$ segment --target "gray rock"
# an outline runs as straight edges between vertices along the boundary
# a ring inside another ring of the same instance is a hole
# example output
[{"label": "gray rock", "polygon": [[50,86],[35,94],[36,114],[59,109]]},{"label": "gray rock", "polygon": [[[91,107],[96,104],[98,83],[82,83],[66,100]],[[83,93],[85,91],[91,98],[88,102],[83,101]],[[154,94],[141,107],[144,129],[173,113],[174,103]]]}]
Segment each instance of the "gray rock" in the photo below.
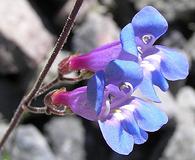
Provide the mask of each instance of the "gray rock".
[{"label": "gray rock", "polygon": [[154,104],[159,107],[163,110],[168,114],[169,118],[174,118],[176,122],[176,128],[172,136],[169,140],[167,145],[164,150],[162,156],[159,160],[190,160],[194,159],[195,152],[194,147],[195,149],[195,141],[193,137],[194,137],[195,131],[195,123],[194,119],[195,113],[195,91],[190,87],[184,87],[179,90],[177,95],[175,99],[172,94],[169,92],[163,92],[159,90],[161,89],[156,88],[157,93],[162,103]]},{"label": "gray rock", "polygon": [[184,48],[187,42],[186,38],[185,38],[181,32],[177,30],[169,30],[169,32],[167,35],[166,33],[164,37],[163,35],[163,40],[161,44],[165,45],[166,46],[175,48],[182,49]]},{"label": "gray rock", "polygon": [[167,113],[170,118],[175,118],[177,110],[177,105],[178,105],[175,98],[173,96],[170,91],[165,92],[161,91],[158,87],[155,87],[155,89],[161,101],[161,103],[155,103],[156,106],[160,107],[160,109],[161,109]]},{"label": "gray rock", "polygon": [[[44,81],[45,83],[49,83],[50,82],[55,78],[56,78],[58,70],[58,64],[65,58],[69,56],[70,56],[70,52],[66,51],[61,51],[61,52],[56,58],[50,69],[50,70],[47,76]],[[73,73],[71,73],[67,75],[66,74],[66,78],[68,76],[73,77],[77,75],[74,71]],[[44,64],[43,63],[40,67],[40,70],[43,66],[44,68]]]},{"label": "gray rock", "polygon": [[3,19],[0,22],[0,73],[8,74],[12,73],[16,74],[25,68],[26,66],[35,68],[37,64],[39,64],[48,53],[48,51],[52,48],[53,40],[53,36],[47,32],[38,16],[26,0],[21,0],[14,3],[12,0],[0,0],[0,19]]},{"label": "gray rock", "polygon": [[194,119],[195,113],[195,101],[194,103],[195,96],[195,92],[192,88],[188,87],[183,87],[179,92],[177,96],[177,102],[174,107],[176,112],[174,114],[176,118],[177,123],[177,127],[172,138],[170,140],[163,154],[162,158],[159,159],[161,160],[190,160],[194,159],[195,151],[195,141],[194,137],[195,133],[195,123]]},{"label": "gray rock", "polygon": [[[159,97],[161,101],[161,103],[156,103],[155,105],[159,107],[160,107],[160,109],[165,111],[168,115],[169,119],[171,118],[175,120],[176,124],[176,128],[172,136],[168,141],[168,144],[167,144],[160,160],[190,160],[194,159],[195,151],[195,141],[194,137],[195,131],[195,123],[194,119],[195,115],[195,90],[190,87],[184,87],[179,90],[178,93],[174,99],[173,95],[168,91],[169,92],[162,92],[159,88],[155,87],[157,94]],[[136,94],[140,96],[140,92]]]},{"label": "gray rock", "polygon": [[84,142],[85,140],[84,136],[85,132],[80,120],[78,118],[74,117],[67,117],[63,118],[56,118],[52,119],[49,123],[46,124],[45,129],[47,133],[48,137],[48,138],[59,160],[65,160],[63,159],[70,160],[84,160],[85,158]]},{"label": "gray rock", "polygon": [[182,108],[189,111],[193,111],[195,114],[195,99],[194,101],[195,97],[195,92],[193,88],[189,86],[187,86],[182,88],[179,90],[179,94],[178,92],[176,99],[177,97],[177,101],[181,107],[184,107]]},{"label": "gray rock", "polygon": [[[0,127],[0,139],[2,139],[2,136],[4,135],[6,128],[7,130],[7,125],[3,122],[1,118],[0,119],[1,120]],[[7,148],[8,142],[10,145],[10,139],[8,139],[8,140],[5,144],[4,149]],[[0,152],[0,159],[4,159],[2,157],[4,156],[2,155],[6,152],[2,151],[4,152]]]},{"label": "gray rock", "polygon": [[[55,17],[54,21],[58,26],[62,26],[63,25],[65,20],[68,16],[72,9],[74,5],[75,1],[71,0],[68,0],[58,12]],[[85,0],[85,1],[82,5],[81,10],[80,8],[79,13],[76,19],[76,23],[84,21],[85,17],[89,12],[89,11],[98,6],[98,4],[97,0]]]},{"label": "gray rock", "polygon": [[114,0],[100,0],[100,2],[104,5],[110,6],[114,5],[115,1],[114,3]]},{"label": "gray rock", "polygon": [[55,158],[45,138],[34,126],[30,125],[25,125],[27,126],[21,126],[17,129],[15,134],[14,135],[13,143],[11,147],[9,147],[9,149],[12,159],[17,160],[54,160]]},{"label": "gray rock", "polygon": [[87,52],[101,45],[106,43],[111,42],[114,40],[118,40],[119,38],[119,30],[117,26],[113,20],[110,16],[104,16],[101,14],[91,11],[87,16],[86,21],[85,23],[75,29],[75,34],[73,38],[73,42],[74,50],[77,51],[83,52]]},{"label": "gray rock", "polygon": [[[3,135],[4,135],[6,130],[8,127],[8,125],[2,120],[1,119],[0,128],[0,139],[2,139]],[[4,147],[6,150],[10,147],[11,143],[12,139],[11,141],[12,137],[11,139],[12,136],[10,136],[10,139],[9,137],[7,141],[4,146]]]},{"label": "gray rock", "polygon": [[195,8],[195,1],[193,0],[163,0],[159,1],[155,0],[128,0],[134,2],[137,9],[140,9],[147,5],[151,5],[153,6],[162,12],[162,13],[166,18],[167,20],[172,21],[176,19],[181,19],[185,20],[191,18],[193,18],[190,12],[191,10],[192,12]]},{"label": "gray rock", "polygon": [[195,52],[194,48],[195,44],[195,32],[186,44],[185,49],[190,59],[194,61],[195,59]]}]

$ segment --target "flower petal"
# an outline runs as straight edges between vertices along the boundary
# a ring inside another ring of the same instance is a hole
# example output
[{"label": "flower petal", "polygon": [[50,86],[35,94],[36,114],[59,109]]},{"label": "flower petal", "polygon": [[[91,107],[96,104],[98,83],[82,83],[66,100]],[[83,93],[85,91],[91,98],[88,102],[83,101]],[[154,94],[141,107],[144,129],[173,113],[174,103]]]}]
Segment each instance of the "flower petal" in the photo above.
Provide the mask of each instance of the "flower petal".
[{"label": "flower petal", "polygon": [[98,116],[100,113],[102,108],[104,97],[105,80],[104,73],[103,71],[98,71],[100,72],[96,72],[96,73],[93,77],[89,79],[87,87],[87,97],[91,106],[94,108]]},{"label": "flower petal", "polygon": [[154,46],[161,52],[156,53],[161,56],[161,60],[160,67],[162,74],[169,80],[174,80],[185,79],[189,73],[189,66],[187,58],[184,55],[173,49],[168,48],[163,46],[158,46]]},{"label": "flower petal", "polygon": [[142,94],[149,99],[155,102],[160,102],[160,100],[157,95],[154,89],[152,82],[152,76],[150,72],[146,72],[145,70],[144,75],[142,82],[140,83],[139,88]]},{"label": "flower petal", "polygon": [[116,117],[112,117],[112,118],[105,121],[104,122],[98,121],[100,128],[104,138],[109,146],[116,152],[120,154],[127,155],[132,151],[134,143],[133,137],[123,129],[120,123],[120,119],[119,121]]},{"label": "flower petal", "polygon": [[137,54],[137,47],[136,45],[134,32],[133,27],[131,23],[129,23],[129,24],[125,26],[122,30],[120,34],[120,38],[122,45],[123,50],[128,53],[133,54],[131,55],[137,56],[138,52]]},{"label": "flower petal", "polygon": [[91,51],[91,52],[71,58],[70,62],[69,64],[71,69],[74,70],[85,69],[94,72],[101,70],[104,70],[106,65],[111,61],[118,58],[121,53],[122,49],[121,43],[117,41],[106,45]]},{"label": "flower petal", "polygon": [[[169,87],[168,83],[163,75],[160,70],[160,66],[161,60],[162,59],[160,55],[156,54],[156,53],[160,51],[157,48],[153,47],[147,50],[147,56],[144,57],[141,63],[141,65],[143,68],[145,74],[143,75],[147,76],[151,75],[151,79],[152,83],[153,84],[159,87],[161,90],[166,91],[167,91]],[[148,53],[150,52],[151,54]]]},{"label": "flower petal", "polygon": [[152,73],[152,83],[157,86],[163,91],[167,91],[169,87],[169,85],[167,81],[164,77],[160,71],[156,70],[155,69]]},{"label": "flower petal", "polygon": [[106,68],[106,79],[108,84],[120,85],[123,82],[128,82],[134,87],[135,87],[142,81],[143,75],[142,68],[136,63],[131,61],[117,60],[113,60],[115,61],[110,62]]},{"label": "flower petal", "polygon": [[62,92],[58,91],[51,96],[53,104],[58,104],[64,105],[71,108],[72,111],[76,114],[80,116],[89,120],[94,121],[98,119],[97,115],[95,111],[90,105],[88,102],[87,97],[87,87],[85,86],[86,87],[81,87],[76,89],[72,91],[66,91]]},{"label": "flower petal", "polygon": [[123,110],[123,114],[126,114],[125,119],[121,122],[123,127],[129,134],[133,136],[135,143],[136,144],[142,144],[147,141],[148,137],[148,135],[144,130],[140,129],[136,121],[135,121],[133,113],[131,111],[125,110],[125,113]]},{"label": "flower petal", "polygon": [[119,89],[119,87],[111,84],[110,84],[106,86],[106,89],[108,93],[109,94],[115,97],[120,98],[125,96],[126,94]]},{"label": "flower petal", "polygon": [[132,20],[133,30],[134,28],[135,35],[141,39],[146,35],[152,35],[155,39],[154,41],[160,37],[161,35],[165,33],[168,27],[168,24],[164,17],[154,8],[151,6],[146,6],[135,15]]},{"label": "flower petal", "polygon": [[136,99],[134,102],[137,107],[135,108],[134,113],[135,118],[140,128],[146,131],[148,131],[152,132],[156,131],[162,127],[163,125],[167,123],[168,119],[167,115],[159,109],[151,104],[139,99]]}]

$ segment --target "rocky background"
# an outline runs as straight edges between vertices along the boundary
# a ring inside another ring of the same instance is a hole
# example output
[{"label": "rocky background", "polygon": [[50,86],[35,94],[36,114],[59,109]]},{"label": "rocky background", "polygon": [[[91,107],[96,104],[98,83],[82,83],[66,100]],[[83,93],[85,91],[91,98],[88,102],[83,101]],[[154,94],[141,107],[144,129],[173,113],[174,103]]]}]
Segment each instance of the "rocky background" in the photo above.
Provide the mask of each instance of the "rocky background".
[{"label": "rocky background", "polygon": [[[52,78],[56,71],[56,65],[58,61],[66,55],[75,52],[86,52],[105,43],[118,39],[120,30],[124,25],[128,23],[136,12],[146,5],[151,5],[155,7],[165,16],[169,23],[169,31],[157,42],[162,44],[180,49],[188,58],[191,65],[189,77],[186,80],[170,83],[170,92],[165,93],[159,92],[162,103],[158,106],[166,111],[169,116],[169,123],[159,131],[150,134],[149,140],[144,145],[136,145],[133,152],[128,156],[122,156],[112,151],[106,144],[96,123],[90,122],[79,117],[73,116],[58,117],[42,115],[27,114],[22,120],[21,124],[13,134],[6,144],[4,152],[0,155],[0,159],[5,160],[108,160],[193,160],[195,156],[195,70],[195,0],[85,0],[74,28],[64,48],[63,53],[59,55],[54,66],[50,72],[48,80]],[[0,0],[0,111],[1,115],[0,120],[0,137],[3,134],[18,104],[25,93],[34,81],[49,52],[52,48],[56,39],[59,34],[67,16],[75,1],[73,0],[49,0],[45,1],[35,0]],[[74,88],[75,86],[69,84],[68,88]],[[35,103],[40,104],[39,98]]]}]

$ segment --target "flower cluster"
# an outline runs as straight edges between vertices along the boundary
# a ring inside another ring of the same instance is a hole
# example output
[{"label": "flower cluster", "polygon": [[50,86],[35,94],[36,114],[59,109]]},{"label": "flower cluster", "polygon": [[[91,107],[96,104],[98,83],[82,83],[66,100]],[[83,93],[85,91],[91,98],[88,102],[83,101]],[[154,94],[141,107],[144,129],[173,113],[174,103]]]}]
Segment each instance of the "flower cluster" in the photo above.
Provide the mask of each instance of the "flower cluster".
[{"label": "flower cluster", "polygon": [[[168,120],[167,115],[158,108],[154,106],[152,102],[160,102],[160,100],[154,89],[154,85],[158,87],[163,91],[167,91],[169,86],[167,80],[174,80],[185,79],[188,74],[188,63],[186,57],[175,50],[159,45],[154,45],[155,41],[166,32],[168,25],[164,17],[154,8],[150,6],[146,6],[133,17],[132,21],[121,30],[120,36],[120,40],[103,46],[83,55],[78,55],[67,58],[59,64],[59,72],[62,74],[72,71],[79,70],[85,70],[93,72],[94,74],[88,81],[87,85],[76,89],[72,91],[60,90],[55,91],[51,96],[52,105],[63,105],[69,107],[74,113],[92,121],[98,121],[103,136],[109,146],[115,151],[121,154],[128,155],[132,150],[134,144],[142,144],[148,139],[148,132],[154,132],[161,128]],[[134,91],[139,89],[145,97],[146,100],[133,96]]]}]

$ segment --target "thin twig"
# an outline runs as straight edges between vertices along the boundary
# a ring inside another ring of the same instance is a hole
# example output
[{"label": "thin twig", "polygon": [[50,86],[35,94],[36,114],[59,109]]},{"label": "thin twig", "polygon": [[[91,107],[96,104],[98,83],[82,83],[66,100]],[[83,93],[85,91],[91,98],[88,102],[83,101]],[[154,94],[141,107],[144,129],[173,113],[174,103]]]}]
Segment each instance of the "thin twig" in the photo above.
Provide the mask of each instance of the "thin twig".
[{"label": "thin twig", "polygon": [[17,127],[18,123],[19,123],[24,112],[24,109],[22,103],[23,105],[23,100],[22,100],[13,117],[12,118],[8,128],[2,138],[0,144],[0,151],[1,151],[4,144],[8,138],[9,136],[12,132],[15,127]]},{"label": "thin twig", "polygon": [[43,85],[35,95],[35,97],[37,97],[44,93],[53,87],[60,82],[59,78],[57,77],[48,84],[44,85]]},{"label": "thin twig", "polygon": [[38,79],[33,87],[33,88],[27,96],[26,95],[25,102],[28,103],[32,100],[32,99],[36,93],[39,89],[44,79],[48,72],[56,57],[61,50],[64,45],[66,42],[70,32],[74,24],[75,19],[78,12],[83,2],[83,0],[77,0],[73,9],[66,22],[58,40],[52,53],[52,54],[48,60],[48,61],[40,74]]},{"label": "thin twig", "polygon": [[7,129],[0,142],[0,150],[2,150],[2,148],[7,139],[19,122],[24,112],[25,110],[26,112],[26,105],[27,107],[29,103],[30,104],[33,98],[39,89],[48,72],[56,57],[61,50],[66,41],[73,26],[75,19],[82,4],[84,0],[77,0],[72,11],[71,12],[68,18],[60,35],[59,39],[58,39],[53,51],[47,62],[36,81],[35,84],[27,96],[24,97],[20,103]]},{"label": "thin twig", "polygon": [[36,94],[35,97],[37,97],[46,92],[53,87],[61,82],[63,82],[69,84],[77,83],[83,80],[83,77],[79,77],[81,76],[74,78],[63,77],[61,78],[62,77],[57,77],[51,81],[51,82],[47,84],[42,86]]},{"label": "thin twig", "polygon": [[28,112],[38,114],[45,114],[47,109],[47,107],[46,106],[42,107],[38,107],[26,106]]},{"label": "thin twig", "polygon": [[60,116],[64,116],[66,111],[66,107],[64,106],[50,106],[38,107],[30,106],[26,106],[27,111],[31,113],[40,114],[46,114],[50,115],[52,114]]}]

